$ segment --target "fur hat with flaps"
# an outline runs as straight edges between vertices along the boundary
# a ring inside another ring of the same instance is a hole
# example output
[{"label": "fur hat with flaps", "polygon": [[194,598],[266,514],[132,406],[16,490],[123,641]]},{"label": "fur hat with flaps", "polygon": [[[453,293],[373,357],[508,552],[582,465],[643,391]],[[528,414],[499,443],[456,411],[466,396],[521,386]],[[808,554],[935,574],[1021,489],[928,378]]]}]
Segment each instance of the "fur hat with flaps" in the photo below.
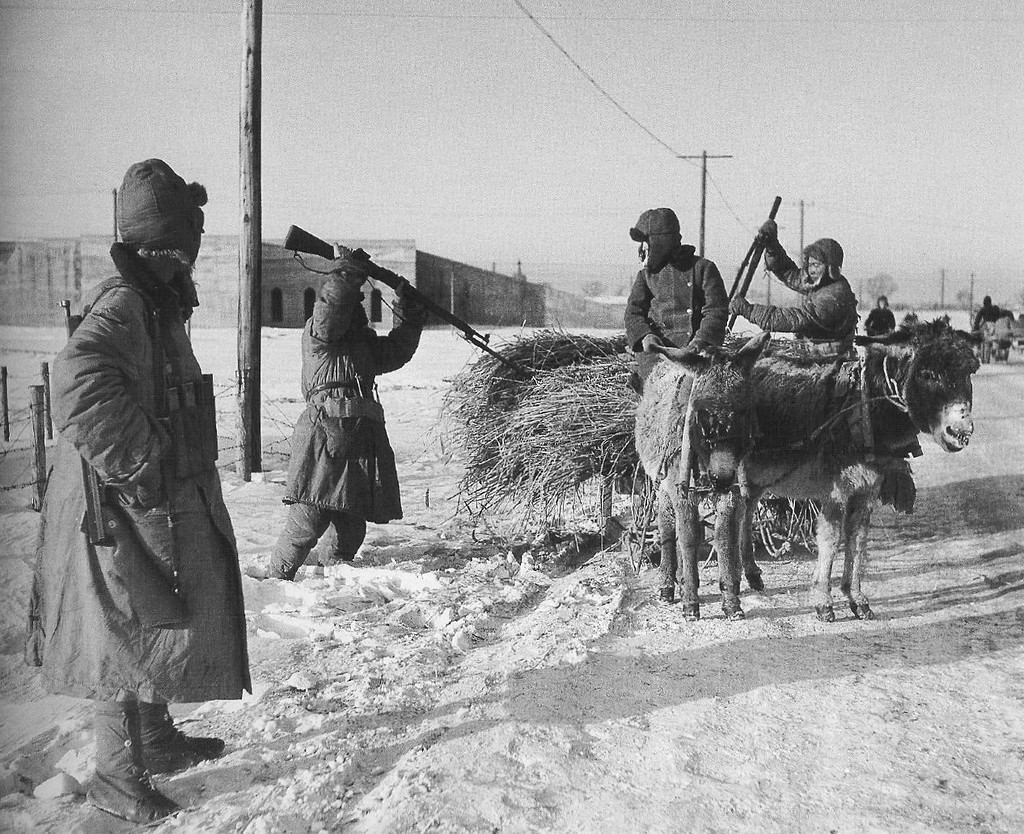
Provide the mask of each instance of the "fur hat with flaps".
[{"label": "fur hat with flaps", "polygon": [[803,265],[806,270],[809,259],[813,258],[826,265],[828,274],[833,280],[840,278],[844,255],[843,250],[839,243],[833,239],[823,238],[812,243],[803,249]]},{"label": "fur hat with flaps", "polygon": [[188,184],[160,159],[149,159],[132,165],[127,171],[117,194],[117,225],[124,243],[134,249],[167,252],[181,252],[192,264],[197,257],[203,232],[204,214],[201,207],[207,203],[207,192],[203,186],[194,182]]},{"label": "fur hat with flaps", "polygon": [[646,264],[649,272],[657,273],[665,266],[672,254],[681,245],[680,225],[676,214],[669,208],[648,209],[642,213],[635,226],[629,229],[630,236],[634,241],[648,244],[648,252]]}]

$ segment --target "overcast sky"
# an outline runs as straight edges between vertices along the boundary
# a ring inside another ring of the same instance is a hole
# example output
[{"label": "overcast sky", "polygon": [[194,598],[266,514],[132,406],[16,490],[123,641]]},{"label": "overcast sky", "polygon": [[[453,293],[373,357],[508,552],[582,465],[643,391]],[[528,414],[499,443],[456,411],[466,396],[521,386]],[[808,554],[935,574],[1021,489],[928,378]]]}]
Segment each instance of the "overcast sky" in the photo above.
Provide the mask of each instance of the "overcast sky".
[{"label": "overcast sky", "polygon": [[[939,270],[945,267],[947,301],[977,273],[977,292],[1009,302],[1024,286],[1024,70],[1024,6],[1015,0],[885,2],[809,0],[521,1],[536,23],[512,0],[265,0],[263,54],[263,232],[279,240],[292,222],[326,238],[409,238],[431,253],[509,272],[520,259],[528,276],[553,282],[590,276],[612,283],[636,272],[636,251],[626,232],[643,209],[667,204],[679,211],[686,238],[697,243],[701,166],[676,154],[731,154],[709,162],[706,250],[729,282],[776,193],[783,197],[780,240],[793,253],[799,248],[799,200],[805,200],[805,243],[826,235],[842,243],[851,284],[887,271],[901,287],[894,300],[938,299]],[[156,155],[208,188],[207,233],[238,233],[238,121],[242,48],[239,3],[215,0],[0,0],[0,238],[106,233],[111,229],[111,192],[131,162]]]}]

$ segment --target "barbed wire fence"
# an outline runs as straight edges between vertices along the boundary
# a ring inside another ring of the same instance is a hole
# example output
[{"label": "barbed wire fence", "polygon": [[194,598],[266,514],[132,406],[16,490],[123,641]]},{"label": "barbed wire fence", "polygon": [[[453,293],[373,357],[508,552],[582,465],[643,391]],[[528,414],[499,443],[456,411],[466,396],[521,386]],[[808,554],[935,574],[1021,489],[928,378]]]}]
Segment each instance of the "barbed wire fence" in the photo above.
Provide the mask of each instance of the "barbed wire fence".
[{"label": "barbed wire fence", "polygon": [[[21,391],[24,376],[10,377],[6,365],[2,366],[2,420],[3,433],[0,439],[0,505],[40,507],[59,434],[52,426],[51,401],[49,387],[49,363],[42,362],[37,376],[30,376],[25,389],[31,395],[33,388],[41,388],[42,410],[23,403]],[[290,440],[294,423],[276,399],[262,395],[264,425],[272,430],[263,443],[269,453],[286,457],[290,452]],[[234,427],[225,425],[235,419],[234,408],[220,410],[218,415],[219,435],[217,469],[222,472],[235,468],[242,443],[223,442],[225,437],[234,437]],[[218,401],[233,397],[237,381],[215,384],[215,395]],[[15,385],[10,384],[13,377]]]}]

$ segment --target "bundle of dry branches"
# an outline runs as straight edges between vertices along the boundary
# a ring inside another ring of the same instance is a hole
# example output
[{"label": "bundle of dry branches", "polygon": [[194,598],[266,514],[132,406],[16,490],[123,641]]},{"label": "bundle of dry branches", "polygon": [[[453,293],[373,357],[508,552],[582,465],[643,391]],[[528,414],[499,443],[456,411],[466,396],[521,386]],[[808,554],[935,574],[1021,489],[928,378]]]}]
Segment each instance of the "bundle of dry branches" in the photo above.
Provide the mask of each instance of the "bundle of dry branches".
[{"label": "bundle of dry branches", "polygon": [[630,362],[623,354],[625,338],[595,338],[547,330],[521,339],[500,351],[523,368],[518,374],[490,356],[481,357],[455,380],[445,406],[453,427],[453,434],[466,454],[466,472],[461,485],[462,499],[481,510],[509,509],[540,513],[549,518],[560,511],[565,502],[576,497],[583,484],[596,475],[633,478],[638,463],[632,437],[637,396],[629,386]]}]

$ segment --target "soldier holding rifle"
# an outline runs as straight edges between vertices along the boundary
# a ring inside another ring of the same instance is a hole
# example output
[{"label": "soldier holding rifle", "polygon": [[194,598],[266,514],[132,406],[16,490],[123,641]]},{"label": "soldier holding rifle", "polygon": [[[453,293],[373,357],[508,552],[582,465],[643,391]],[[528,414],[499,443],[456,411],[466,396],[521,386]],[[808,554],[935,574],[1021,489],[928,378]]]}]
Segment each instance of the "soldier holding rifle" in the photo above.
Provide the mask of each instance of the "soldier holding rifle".
[{"label": "soldier holding rifle", "polygon": [[366,522],[382,523],[403,517],[395,459],[385,429],[383,408],[375,396],[375,376],[396,370],[409,362],[418,346],[426,312],[407,281],[396,282],[395,326],[387,335],[379,336],[369,325],[363,306],[360,288],[374,265],[349,255],[334,260],[334,268],[320,288],[312,313],[303,330],[301,386],[307,406],[294,428],[286,500],[289,506],[286,522],[271,559],[268,578],[292,580],[319,539],[332,527],[333,531],[327,562],[352,561],[366,534]]},{"label": "soldier holding rifle", "polygon": [[150,823],[175,811],[178,804],[153,787],[148,774],[177,770],[222,754],[222,739],[185,737],[174,725],[166,703],[240,698],[244,688],[251,691],[237,550],[216,467],[217,445],[212,378],[203,376],[184,327],[197,302],[192,273],[203,231],[205,188],[187,183],[161,160],[151,159],[129,167],[118,193],[117,222],[123,242],[112,245],[111,255],[118,274],[93,290],[86,314],[53,364],[53,415],[61,435],[58,456],[45,494],[29,616],[26,660],[40,667],[46,691],[95,700],[96,768],[87,799],[99,809],[134,822]]}]

